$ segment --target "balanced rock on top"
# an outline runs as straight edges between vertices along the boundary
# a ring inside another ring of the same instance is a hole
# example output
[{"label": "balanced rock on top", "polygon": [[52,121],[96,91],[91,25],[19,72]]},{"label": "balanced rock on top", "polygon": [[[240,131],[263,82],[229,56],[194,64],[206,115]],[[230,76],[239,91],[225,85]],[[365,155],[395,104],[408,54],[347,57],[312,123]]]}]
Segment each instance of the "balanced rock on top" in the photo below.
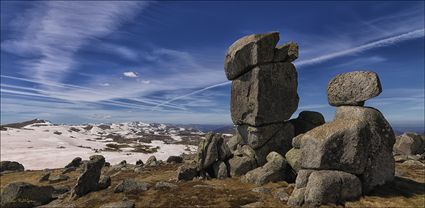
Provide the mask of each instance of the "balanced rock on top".
[{"label": "balanced rock on top", "polygon": [[238,40],[229,47],[225,57],[224,64],[225,72],[228,79],[231,80],[235,79],[241,75],[248,71],[255,66],[259,64],[267,63],[272,61],[274,56],[274,50],[279,39],[279,32],[270,32],[272,33],[261,34],[257,34],[246,36]]},{"label": "balanced rock on top", "polygon": [[378,96],[382,91],[381,84],[378,76],[375,72],[367,71],[355,71],[337,75],[329,82],[327,90],[329,104],[333,106],[351,105],[354,106],[363,106],[365,101],[371,98]]}]

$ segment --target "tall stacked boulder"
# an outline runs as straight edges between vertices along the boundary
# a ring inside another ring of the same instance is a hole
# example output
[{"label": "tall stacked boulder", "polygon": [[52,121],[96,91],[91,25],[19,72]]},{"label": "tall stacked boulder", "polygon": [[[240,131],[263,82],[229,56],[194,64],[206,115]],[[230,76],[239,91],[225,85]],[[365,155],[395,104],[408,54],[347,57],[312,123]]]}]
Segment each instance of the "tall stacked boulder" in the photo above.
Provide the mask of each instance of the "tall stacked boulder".
[{"label": "tall stacked boulder", "polygon": [[390,125],[379,110],[369,107],[363,107],[365,101],[380,94],[382,90],[380,81],[376,73],[368,71],[356,71],[338,75],[328,83],[328,100],[330,104],[337,107],[334,120],[311,130],[294,138],[293,143],[296,149],[291,151],[297,151],[297,164],[300,169],[296,180],[296,187],[288,202],[291,205],[300,205],[304,204],[317,205],[331,203],[339,203],[359,197],[363,193],[367,193],[377,186],[393,180],[395,167],[392,150],[395,140],[395,135]]},{"label": "tall stacked boulder", "polygon": [[[251,174],[248,181],[256,180],[252,177],[265,172],[271,176],[261,182],[283,178],[277,174],[282,173],[284,168],[289,168],[283,156],[291,147],[291,141],[294,134],[294,127],[288,120],[297,109],[299,100],[297,92],[297,73],[295,67],[291,62],[298,58],[298,44],[290,42],[277,46],[279,39],[278,31],[264,34],[256,34],[243,37],[229,47],[225,57],[224,66],[226,77],[232,81],[230,110],[232,121],[236,126],[237,132],[235,136],[228,140],[223,138],[220,134],[208,134],[205,140],[200,143],[196,160],[198,175],[221,178],[245,175],[250,171],[268,164],[266,167]],[[186,166],[179,171],[178,178],[186,178],[184,173],[192,173],[193,168]],[[272,151],[274,156],[268,159],[266,158]],[[280,158],[284,161],[277,159],[270,162],[271,158]]]},{"label": "tall stacked boulder", "polygon": [[232,81],[230,110],[233,123],[237,126],[237,132],[239,139],[236,145],[243,146],[247,145],[253,150],[256,163],[257,164],[251,167],[262,166],[267,162],[266,158],[269,153],[273,151],[283,155],[291,148],[291,140],[294,134],[293,126],[287,121],[296,110],[298,106],[299,98],[297,92],[297,73],[295,67],[291,62],[295,60],[298,56],[298,47],[296,43],[290,42],[280,46],[276,46],[279,40],[279,32],[272,32],[264,34],[257,34],[246,36],[238,40],[230,46],[225,57],[225,72],[228,79]]}]

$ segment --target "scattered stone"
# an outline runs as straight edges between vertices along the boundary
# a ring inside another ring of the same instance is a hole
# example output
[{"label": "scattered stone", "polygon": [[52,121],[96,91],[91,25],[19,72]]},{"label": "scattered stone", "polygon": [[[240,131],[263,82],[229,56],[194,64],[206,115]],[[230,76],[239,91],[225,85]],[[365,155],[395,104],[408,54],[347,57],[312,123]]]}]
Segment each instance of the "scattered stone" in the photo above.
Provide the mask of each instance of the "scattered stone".
[{"label": "scattered stone", "polygon": [[138,160],[137,162],[136,160],[136,165],[139,166],[143,166],[144,164],[142,160]]},{"label": "scattered stone", "polygon": [[295,67],[292,63],[284,63],[276,63],[258,66],[234,80],[233,79],[231,90],[231,115],[233,123],[239,125],[247,124],[251,126],[261,126],[274,123],[285,122],[297,110],[299,99],[297,92],[297,73]]},{"label": "scattered stone", "polygon": [[51,186],[36,186],[28,183],[22,182],[15,182],[9,184],[4,187],[1,193],[1,207],[7,208],[10,207],[34,207],[46,204],[54,199],[52,196],[55,189]]},{"label": "scattered stone", "polygon": [[82,162],[82,158],[78,157],[77,157],[73,159],[70,163],[65,166],[65,168],[75,167],[76,168],[80,166]]},{"label": "scattered stone", "polygon": [[39,182],[41,182],[48,181],[51,174],[50,172],[45,172],[47,173],[42,173],[44,174],[40,177]]},{"label": "scattered stone", "polygon": [[56,186],[53,186],[54,189],[53,196],[55,198],[70,191],[70,187],[65,185],[60,185]]},{"label": "scattered stone", "polygon": [[102,206],[99,207],[102,208],[135,208],[135,203],[133,201],[123,200],[124,201],[114,202],[110,203],[102,205]]},{"label": "scattered stone", "polygon": [[329,82],[327,90],[329,104],[333,106],[351,105],[352,106],[363,106],[365,101],[371,98],[378,96],[382,91],[381,84],[378,76],[376,73],[369,71],[355,71],[337,75]]},{"label": "scattered stone", "polygon": [[158,182],[155,185],[155,189],[161,190],[174,189],[178,187],[177,185],[170,183],[162,181]]},{"label": "scattered stone", "polygon": [[127,161],[126,160],[122,160],[119,164],[119,165],[124,166],[128,165],[127,164]]},{"label": "scattered stone", "polygon": [[425,163],[424,165],[422,162],[414,160],[408,160],[402,163],[403,166],[407,166],[416,167],[414,166],[419,167],[425,167]]},{"label": "scattered stone", "polygon": [[304,202],[305,188],[295,188],[292,193],[288,200],[288,205],[292,206],[296,206],[298,207],[304,204]]},{"label": "scattered stone", "polygon": [[269,182],[275,182],[280,181],[285,179],[285,175],[287,163],[283,156],[278,153],[274,152],[272,152],[268,154],[267,158],[267,162],[264,166],[260,167],[257,168],[248,172],[243,176],[242,175],[241,181],[245,183],[253,183],[257,185],[262,185]]},{"label": "scattered stone", "polygon": [[228,48],[225,58],[224,63],[224,67],[226,76],[229,80],[233,80],[239,77],[250,70],[255,66],[259,64],[267,63],[272,61],[274,56],[274,52],[276,45],[279,40],[279,32],[273,32],[271,33],[250,35],[239,39]]},{"label": "scattered stone", "polygon": [[250,191],[257,193],[266,194],[268,194],[266,195],[271,194],[271,190],[268,188],[262,187],[258,187],[253,189]]},{"label": "scattered stone", "polygon": [[101,190],[108,188],[111,184],[111,177],[109,176],[102,176],[99,181],[98,187],[100,191]]},{"label": "scattered stone", "polygon": [[255,203],[251,203],[241,206],[241,208],[262,208],[264,207],[264,203],[260,202],[253,202]]},{"label": "scattered stone", "polygon": [[196,167],[194,166],[187,165],[183,165],[179,167],[177,171],[177,180],[180,180],[187,181],[191,180],[197,176],[198,176],[198,172]]},{"label": "scattered stone", "polygon": [[289,195],[285,190],[284,188],[279,188],[281,189],[277,189],[274,195],[275,199],[276,198],[280,201],[288,201],[289,199]]},{"label": "scattered stone", "polygon": [[17,162],[13,161],[0,161],[0,172],[9,171],[24,171],[24,166],[21,164]]},{"label": "scattered stone", "polygon": [[144,166],[153,167],[158,165],[158,162],[155,156],[151,155],[153,156],[150,156],[147,160],[145,164],[146,165]]},{"label": "scattered stone", "polygon": [[396,142],[394,146],[394,152],[398,154],[406,155],[410,155],[423,154],[425,151],[425,136],[410,132],[408,132],[396,137]]},{"label": "scattered stone", "polygon": [[62,174],[64,174],[72,172],[76,170],[76,167],[67,167],[69,168],[64,168],[64,171],[63,169]]},{"label": "scattered stone", "polygon": [[179,156],[169,156],[167,160],[165,161],[168,163],[182,163],[183,161],[183,157]]},{"label": "scattered stone", "polygon": [[66,175],[62,175],[62,174],[57,176],[51,177],[49,179],[49,183],[56,183],[68,180],[70,177]]},{"label": "scattered stone", "polygon": [[129,193],[137,193],[145,191],[151,186],[149,183],[144,182],[133,179],[125,179],[122,181],[115,187],[114,192],[117,193],[122,193],[120,192]]},{"label": "scattered stone", "polygon": [[82,196],[92,191],[94,191],[98,190],[99,186],[99,181],[101,173],[101,170],[104,165],[105,161],[104,157],[100,155],[94,155],[90,157],[90,161],[86,164],[84,168],[84,172],[78,177],[77,183],[74,187],[71,192],[71,198],[77,198]]}]

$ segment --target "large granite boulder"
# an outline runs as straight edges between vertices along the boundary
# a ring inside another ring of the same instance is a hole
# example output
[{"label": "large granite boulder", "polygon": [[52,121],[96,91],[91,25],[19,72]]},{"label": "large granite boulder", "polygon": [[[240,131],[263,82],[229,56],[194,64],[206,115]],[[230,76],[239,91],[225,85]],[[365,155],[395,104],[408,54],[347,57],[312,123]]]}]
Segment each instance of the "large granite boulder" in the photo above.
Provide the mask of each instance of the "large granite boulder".
[{"label": "large granite boulder", "polygon": [[362,183],[362,188],[365,194],[376,186],[381,185],[389,181],[393,180],[395,167],[392,149],[395,139],[394,133],[391,127],[384,117],[378,110],[369,107],[349,106],[342,106],[337,108],[335,119],[331,122],[318,127],[306,133],[300,138],[301,142],[301,159],[300,163],[302,169],[339,170],[358,175]]},{"label": "large granite boulder", "polygon": [[299,98],[297,92],[297,73],[293,63],[280,62],[278,63],[272,63],[258,66],[234,80],[231,89],[231,115],[233,123],[239,125],[247,124],[251,126],[261,126],[274,123],[283,122],[289,119],[296,110],[298,106]]},{"label": "large granite boulder", "polygon": [[283,156],[276,152],[270,152],[267,157],[267,162],[264,166],[260,167],[259,167],[248,172],[243,176],[242,175],[241,181],[247,183],[253,183],[257,185],[262,185],[269,182],[273,182],[280,181],[285,179],[285,174],[287,166],[287,162]]},{"label": "large granite boulder", "polygon": [[352,106],[363,106],[365,101],[371,98],[378,96],[382,91],[381,84],[378,76],[375,72],[367,71],[356,71],[340,74],[331,79],[328,85],[327,91],[329,104],[333,106],[351,105]]},{"label": "large granite boulder", "polygon": [[101,155],[94,155],[89,157],[90,160],[86,163],[83,173],[78,177],[77,183],[74,187],[71,192],[71,198],[77,198],[82,196],[92,191],[95,191],[99,189],[99,181],[101,173],[101,170],[105,163],[105,158]]},{"label": "large granite boulder", "polygon": [[306,169],[316,169],[327,170],[331,169],[344,171],[356,174],[362,174],[365,168],[367,160],[367,150],[369,137],[367,123],[356,119],[348,120],[335,120],[314,129],[304,134],[301,138],[301,154],[300,159],[301,168]]},{"label": "large granite boulder", "polygon": [[270,32],[272,33],[260,34],[256,34],[243,37],[238,40],[229,47],[225,56],[224,65],[225,72],[226,76],[229,80],[233,80],[252,69],[259,64],[270,63],[273,59],[276,45],[279,40],[279,32]]},{"label": "large granite boulder", "polygon": [[36,186],[28,183],[22,182],[15,182],[9,184],[4,187],[1,193],[1,204],[0,202],[2,208],[14,208],[18,207],[23,208],[30,207],[34,207],[46,204],[53,200],[53,194],[55,190],[53,186]]},{"label": "large granite boulder", "polygon": [[9,171],[24,171],[24,166],[21,164],[17,162],[13,161],[1,161],[0,164],[0,172]]},{"label": "large granite boulder", "polygon": [[406,155],[410,155],[423,154],[425,151],[425,137],[424,135],[420,135],[416,133],[411,132],[408,132],[396,137],[396,141],[393,149],[396,154]]},{"label": "large granite boulder", "polygon": [[322,114],[318,112],[312,111],[302,111],[296,119],[292,119],[288,121],[294,126],[294,136],[307,132],[316,127],[324,124],[325,120]]}]

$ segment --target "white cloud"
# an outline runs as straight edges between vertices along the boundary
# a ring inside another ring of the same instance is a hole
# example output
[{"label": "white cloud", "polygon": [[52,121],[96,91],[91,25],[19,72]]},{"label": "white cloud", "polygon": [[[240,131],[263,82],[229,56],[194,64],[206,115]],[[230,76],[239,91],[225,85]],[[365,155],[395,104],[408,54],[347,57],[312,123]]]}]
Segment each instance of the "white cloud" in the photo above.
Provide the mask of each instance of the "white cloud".
[{"label": "white cloud", "polygon": [[111,33],[117,29],[121,24],[134,17],[148,3],[135,1],[106,1],[104,2],[92,1],[79,2],[75,1],[49,1],[45,2],[38,2],[38,6],[34,8],[32,12],[28,12],[25,18],[29,22],[23,33],[21,38],[17,38],[13,40],[7,40],[2,42],[2,49],[22,55],[22,53],[35,54],[42,58],[32,60],[28,60],[25,64],[26,68],[31,76],[39,81],[52,82],[60,82],[68,73],[74,69],[74,54],[82,47],[92,39],[102,37]]},{"label": "white cloud", "polygon": [[138,77],[138,75],[134,72],[130,71],[128,72],[124,72],[123,75],[127,77],[134,78]]},{"label": "white cloud", "polygon": [[101,83],[100,86],[106,87],[111,85],[108,83]]}]

